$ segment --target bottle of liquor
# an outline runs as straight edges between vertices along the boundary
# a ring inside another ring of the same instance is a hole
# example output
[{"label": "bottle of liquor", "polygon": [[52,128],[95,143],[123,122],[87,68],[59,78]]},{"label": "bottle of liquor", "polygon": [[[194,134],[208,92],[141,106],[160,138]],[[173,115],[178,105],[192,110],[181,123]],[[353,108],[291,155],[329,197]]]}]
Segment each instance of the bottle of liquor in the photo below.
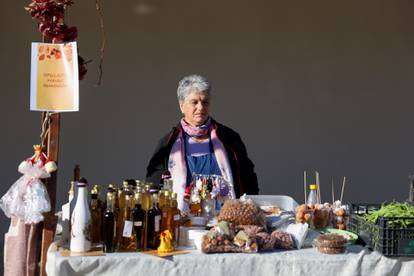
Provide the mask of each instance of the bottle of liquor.
[{"label": "bottle of liquor", "polygon": [[137,184],[135,180],[133,179],[128,179],[127,182],[128,180],[128,185],[130,190],[133,192],[137,191],[136,190]]},{"label": "bottle of liquor", "polygon": [[[130,211],[126,216],[127,209],[130,210],[132,206],[127,206],[133,198],[133,194],[131,190],[130,192],[128,181],[123,181],[123,188],[121,192],[118,191],[118,208],[117,221],[116,242],[119,248],[121,248],[121,240],[123,240],[123,233],[125,224],[125,220],[129,221]],[[126,203],[126,199],[128,196],[128,203]]]},{"label": "bottle of liquor", "polygon": [[[142,209],[147,213],[148,211],[151,207],[151,199],[150,186],[147,182],[147,184],[145,184],[144,189],[142,192],[142,196],[141,203]],[[146,231],[144,231],[144,248],[147,248],[147,238],[148,232]],[[146,221],[145,225],[148,225],[148,221]],[[148,219],[148,217],[145,218]]]},{"label": "bottle of liquor", "polygon": [[133,230],[133,223],[131,213],[132,207],[131,209],[132,196],[126,193],[125,198],[125,204],[122,215],[122,232],[118,248],[119,248],[119,251],[134,251],[136,250],[135,243],[135,234]]},{"label": "bottle of liquor", "polygon": [[71,231],[70,250],[74,252],[88,252],[91,248],[91,239],[90,234],[91,220],[91,216],[87,199],[88,195],[87,184],[81,180],[77,184],[78,192],[78,196],[75,207],[72,214],[71,221]]},{"label": "bottle of liquor", "polygon": [[152,197],[152,207],[148,210],[147,215],[147,220],[146,231],[147,247],[153,249],[157,249],[159,245],[159,239],[161,227],[161,214],[159,209],[157,206],[157,194],[153,194]]},{"label": "bottle of liquor", "polygon": [[146,214],[144,210],[142,209],[141,204],[137,200],[134,208],[132,211],[132,216],[134,232],[135,232],[136,243],[135,248],[136,246],[137,251],[143,251],[144,249],[144,232],[146,220]]},{"label": "bottle of liquor", "polygon": [[173,220],[171,204],[170,197],[170,192],[166,190],[165,192],[164,190],[165,203],[161,210],[162,215],[161,220],[161,232],[168,230],[172,233],[173,232],[173,228],[172,224]]},{"label": "bottle of liquor", "polygon": [[116,223],[114,211],[115,199],[115,195],[116,191],[112,191],[108,188],[107,199],[107,204],[106,211],[104,215],[103,225],[104,225],[103,239],[104,241],[104,251],[107,252],[114,252],[115,248],[115,244],[114,243],[115,239]]},{"label": "bottle of liquor", "polygon": [[173,189],[173,181],[170,177],[169,179],[165,179],[164,181],[164,185],[163,189],[169,191],[171,193]]},{"label": "bottle of liquor", "polygon": [[71,181],[70,184],[70,188],[68,192],[68,201],[69,203],[72,202],[73,198],[74,199],[75,181]]},{"label": "bottle of liquor", "polygon": [[[77,182],[81,180],[80,175],[80,166],[77,164],[76,164],[73,171],[73,191],[68,191],[70,192],[69,196],[73,196],[71,201],[70,202],[70,218],[71,216],[76,203],[78,193]],[[83,181],[86,179],[82,179]],[[72,185],[72,182],[71,183]]]},{"label": "bottle of liquor", "polygon": [[161,178],[159,186],[159,190],[166,189],[164,186],[165,186],[166,180],[171,179],[171,175],[170,171],[167,170],[165,171],[161,174]]},{"label": "bottle of liquor", "polygon": [[80,180],[80,166],[77,164],[75,164],[74,173],[73,181],[75,181],[75,182]]},{"label": "bottle of liquor", "polygon": [[148,211],[151,207],[151,197],[150,188],[150,184],[146,184],[145,186],[145,190],[143,191],[142,198],[142,208],[146,211]]},{"label": "bottle of liquor", "polygon": [[118,189],[115,184],[109,184],[108,187],[108,192],[112,192],[112,195],[114,199],[114,206],[113,213],[114,211],[115,224],[114,242],[113,246],[114,250],[118,248],[119,238],[118,234],[117,236],[118,222],[118,218],[120,213],[119,202]]},{"label": "bottle of liquor", "polygon": [[92,243],[100,243],[102,240],[101,235],[102,225],[102,214],[101,203],[99,199],[99,186],[95,184],[91,192],[91,219],[92,217],[91,226],[91,239]]},{"label": "bottle of liquor", "polygon": [[164,206],[166,201],[165,196],[165,189],[161,189],[158,194],[158,208],[161,210]]},{"label": "bottle of liquor", "polygon": [[180,214],[180,210],[178,209],[177,194],[173,192],[171,195],[171,203],[173,222],[172,221],[173,231],[173,235],[176,246],[177,245],[179,244],[179,231],[181,218]]}]

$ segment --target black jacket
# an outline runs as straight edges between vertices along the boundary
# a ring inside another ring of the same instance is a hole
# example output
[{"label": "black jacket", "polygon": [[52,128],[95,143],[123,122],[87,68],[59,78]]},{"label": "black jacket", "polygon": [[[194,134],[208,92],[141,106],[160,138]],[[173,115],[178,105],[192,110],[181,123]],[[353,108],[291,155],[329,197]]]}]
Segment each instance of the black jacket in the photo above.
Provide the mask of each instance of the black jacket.
[{"label": "black jacket", "polygon": [[[233,130],[212,120],[212,123],[217,125],[217,136],[223,144],[227,152],[227,156],[231,167],[233,178],[236,196],[239,197],[245,193],[253,195],[258,194],[259,191],[257,177],[254,171],[254,164],[249,158],[247,154],[246,148],[239,134]],[[168,169],[168,161],[171,149],[178,135],[182,129],[180,124],[175,127],[158,142],[156,149],[148,164],[147,169],[146,180],[157,184],[160,183],[161,174]]]}]

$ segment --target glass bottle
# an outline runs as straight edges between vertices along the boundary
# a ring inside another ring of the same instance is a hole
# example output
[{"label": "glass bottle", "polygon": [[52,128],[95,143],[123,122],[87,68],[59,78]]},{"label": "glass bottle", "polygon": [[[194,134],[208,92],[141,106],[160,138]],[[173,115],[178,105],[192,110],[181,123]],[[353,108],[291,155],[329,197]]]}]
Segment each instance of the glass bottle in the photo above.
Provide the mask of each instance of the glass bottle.
[{"label": "glass bottle", "polygon": [[122,231],[118,247],[120,251],[134,251],[136,250],[135,245],[135,234],[133,231],[133,222],[131,216],[131,206],[132,198],[128,193],[125,197],[125,206],[123,210],[122,217]]},{"label": "glass bottle", "polygon": [[159,245],[159,238],[161,227],[161,214],[159,209],[157,206],[157,194],[153,194],[152,197],[152,207],[148,210],[147,215],[146,235],[147,247],[153,249],[157,249]]},{"label": "glass bottle", "polygon": [[166,190],[165,192],[164,190],[165,202],[165,203],[162,209],[161,210],[162,215],[161,218],[161,232],[168,230],[172,233],[173,232],[172,221],[173,221],[172,210],[170,200],[170,192]]},{"label": "glass bottle", "polygon": [[[69,218],[70,222],[72,221],[72,217],[74,209],[76,205],[78,198],[79,189],[78,186],[79,183],[83,183],[83,184],[87,185],[87,179],[83,178],[81,178],[75,181],[74,182],[73,198],[69,204]],[[74,173],[76,178],[77,176],[78,178],[79,171],[79,167],[75,168],[75,172],[76,170],[78,171]],[[69,231],[71,232],[71,222]],[[89,208],[89,203],[88,206]]]},{"label": "glass bottle", "polygon": [[99,243],[102,241],[101,236],[102,213],[101,206],[99,198],[99,186],[95,184],[91,192],[91,208],[90,206],[91,212],[91,242],[94,243]]},{"label": "glass bottle", "polygon": [[150,185],[148,184],[145,185],[145,190],[143,191],[142,198],[142,208],[146,211],[148,211],[151,207],[151,200]]},{"label": "glass bottle", "polygon": [[170,179],[166,178],[168,179],[164,179],[164,182],[163,189],[169,191],[171,193],[173,189],[173,181],[174,180]]},{"label": "glass bottle", "polygon": [[104,247],[103,247],[105,252],[113,252],[115,248],[115,243],[114,245],[115,238],[116,226],[115,213],[114,215],[115,195],[116,191],[111,191],[108,189],[109,190],[107,194],[107,203],[106,212],[105,212],[103,221],[104,229],[103,235]]},{"label": "glass bottle", "polygon": [[179,231],[181,218],[180,214],[180,210],[178,208],[177,195],[178,194],[173,192],[171,195],[171,202],[172,216],[173,220],[172,223],[173,235],[176,246],[177,245],[179,244]]},{"label": "glass bottle", "polygon": [[161,189],[158,194],[158,206],[160,209],[160,210],[164,207],[166,199],[165,198],[165,190],[163,189]]},{"label": "glass bottle", "polygon": [[71,203],[74,198],[74,197],[75,181],[71,181],[70,184],[70,188],[68,192],[68,200],[69,204]]},{"label": "glass bottle", "polygon": [[91,239],[90,234],[91,220],[91,216],[87,199],[88,195],[87,184],[79,181],[77,184],[78,192],[78,197],[72,214],[71,221],[71,231],[70,250],[74,252],[88,252],[91,248]]},{"label": "glass bottle", "polygon": [[75,163],[74,174],[73,181],[75,181],[75,182],[80,180],[80,165],[76,164]]},{"label": "glass bottle", "polygon": [[414,175],[409,175],[410,182],[409,187],[409,191],[408,200],[407,198],[408,203],[409,203],[414,205]]},{"label": "glass bottle", "polygon": [[135,247],[137,251],[141,251],[144,250],[144,232],[146,220],[146,215],[145,211],[141,208],[141,203],[137,201],[134,208],[133,207],[132,214],[133,226],[135,234]]},{"label": "glass bottle", "polygon": [[[119,192],[118,190],[118,206],[117,223],[116,240],[118,247],[119,248],[123,247],[120,244],[123,239],[123,233],[125,225],[125,220],[129,220],[129,218],[131,206],[127,206],[129,205],[132,198],[133,200],[133,194],[131,190],[130,192],[128,181],[123,181],[123,189]],[[126,201],[127,197],[128,199],[128,204]],[[129,209],[129,213],[127,213],[128,211]]]}]

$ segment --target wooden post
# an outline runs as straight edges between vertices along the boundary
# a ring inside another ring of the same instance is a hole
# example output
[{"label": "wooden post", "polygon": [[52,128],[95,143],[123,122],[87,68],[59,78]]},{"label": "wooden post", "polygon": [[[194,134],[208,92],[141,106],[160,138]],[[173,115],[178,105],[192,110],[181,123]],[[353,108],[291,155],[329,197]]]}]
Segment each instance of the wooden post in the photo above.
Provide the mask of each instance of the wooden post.
[{"label": "wooden post", "polygon": [[[50,175],[52,176],[44,181],[50,198],[51,206],[51,211],[45,214],[44,215],[44,219],[42,233],[41,253],[40,260],[40,276],[46,276],[46,269],[47,251],[54,238],[57,221],[57,217],[55,216],[56,202],[57,173],[57,172],[57,170]],[[58,165],[59,149],[60,121],[60,113],[55,113],[51,115],[49,135],[47,137],[46,149],[45,150],[49,159],[55,161]],[[46,112],[42,112],[42,123],[46,116]]]}]

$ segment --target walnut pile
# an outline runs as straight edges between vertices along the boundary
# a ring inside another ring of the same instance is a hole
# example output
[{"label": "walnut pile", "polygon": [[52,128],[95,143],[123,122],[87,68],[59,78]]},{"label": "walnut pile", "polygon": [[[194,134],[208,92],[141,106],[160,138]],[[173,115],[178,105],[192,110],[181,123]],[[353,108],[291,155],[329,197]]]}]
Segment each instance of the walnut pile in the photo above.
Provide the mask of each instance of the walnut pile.
[{"label": "walnut pile", "polygon": [[289,233],[282,231],[280,231],[276,230],[271,233],[271,236],[275,239],[274,248],[277,249],[293,249],[294,245],[293,239]]},{"label": "walnut pile", "polygon": [[227,200],[224,204],[218,216],[218,221],[226,221],[234,224],[235,225],[253,225],[264,226],[264,218],[263,211],[258,207],[251,201],[243,202],[234,198],[233,200]]},{"label": "walnut pile", "polygon": [[269,234],[265,232],[260,232],[256,234],[256,238],[259,248],[260,251],[270,251],[274,249],[275,241],[276,243],[276,238],[270,234]]}]

